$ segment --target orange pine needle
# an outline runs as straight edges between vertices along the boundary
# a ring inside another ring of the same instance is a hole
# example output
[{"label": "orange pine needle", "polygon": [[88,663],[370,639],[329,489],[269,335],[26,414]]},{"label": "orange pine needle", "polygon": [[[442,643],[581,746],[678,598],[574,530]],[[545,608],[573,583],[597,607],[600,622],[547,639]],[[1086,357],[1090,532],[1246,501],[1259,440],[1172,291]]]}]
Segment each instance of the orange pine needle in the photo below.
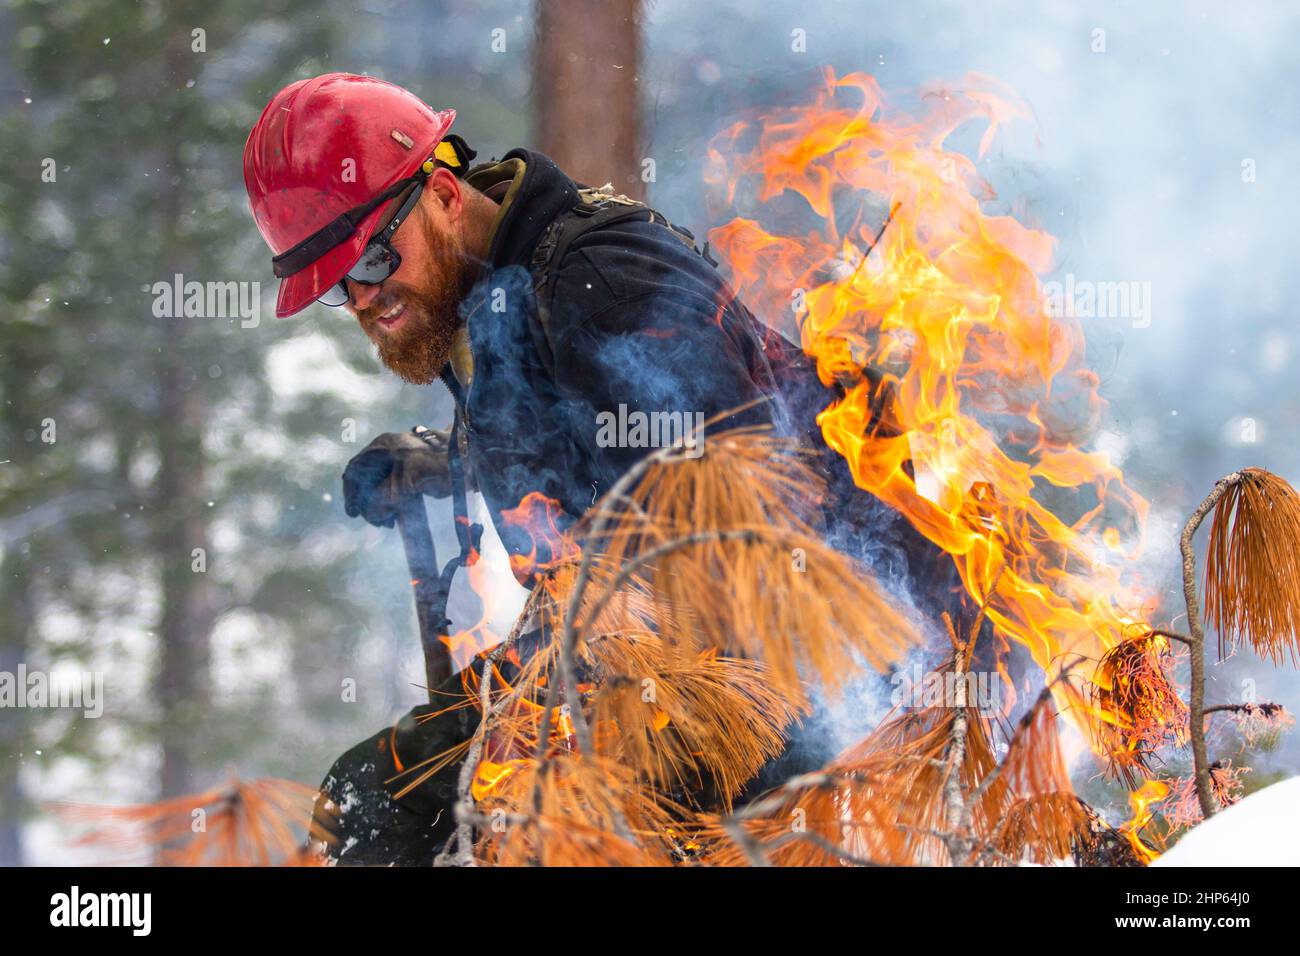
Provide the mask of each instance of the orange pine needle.
[{"label": "orange pine needle", "polygon": [[1207,550],[1204,584],[1206,622],[1219,631],[1219,649],[1221,658],[1228,647],[1240,639],[1249,643],[1257,654],[1277,664],[1289,656],[1293,664],[1300,664],[1300,494],[1285,480],[1261,468],[1243,469],[1240,479],[1226,490],[1215,506]]},{"label": "orange pine needle", "polygon": [[319,866],[320,858],[308,847],[308,839],[332,843],[328,832],[307,832],[318,790],[289,780],[264,778],[249,780],[232,779],[228,784],[197,794],[136,806],[112,807],[75,803],[57,804],[56,811],[69,823],[89,826],[90,830],[74,841],[74,845],[103,847],[130,856],[142,854],[163,865],[186,866]]},{"label": "orange pine needle", "polygon": [[1172,680],[1172,654],[1167,638],[1149,632],[1127,638],[1106,653],[1095,668],[1089,688],[1090,703],[1094,718],[1090,725],[1098,748],[1108,758],[1108,770],[1132,789],[1150,772],[1152,760],[1157,750],[1166,743],[1181,745],[1187,741],[1188,709]]}]

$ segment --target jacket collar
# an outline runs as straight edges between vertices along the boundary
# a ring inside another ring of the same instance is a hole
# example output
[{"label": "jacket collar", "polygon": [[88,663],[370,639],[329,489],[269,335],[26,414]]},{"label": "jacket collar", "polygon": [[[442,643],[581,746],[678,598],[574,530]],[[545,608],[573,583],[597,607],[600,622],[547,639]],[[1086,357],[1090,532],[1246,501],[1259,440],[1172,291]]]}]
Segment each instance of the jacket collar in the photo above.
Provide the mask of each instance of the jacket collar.
[{"label": "jacket collar", "polygon": [[[488,260],[493,267],[528,265],[533,251],[547,226],[560,214],[579,202],[577,186],[550,158],[540,153],[520,148],[507,152],[500,162],[518,159],[524,164],[518,182],[511,185],[509,202],[503,209],[501,219],[497,222],[489,249]],[[487,168],[486,164],[469,172],[467,179]]]},{"label": "jacket collar", "polygon": [[[520,148],[510,151],[501,160],[477,165],[466,174],[466,182],[482,190],[511,181],[501,202],[502,208],[494,224],[488,254],[490,268],[529,266],[533,251],[546,228],[559,215],[579,202],[577,185],[546,155]],[[459,392],[448,379],[452,377],[464,389],[473,379],[473,361],[468,325],[462,325],[455,335],[450,359],[442,378],[460,402]]]}]

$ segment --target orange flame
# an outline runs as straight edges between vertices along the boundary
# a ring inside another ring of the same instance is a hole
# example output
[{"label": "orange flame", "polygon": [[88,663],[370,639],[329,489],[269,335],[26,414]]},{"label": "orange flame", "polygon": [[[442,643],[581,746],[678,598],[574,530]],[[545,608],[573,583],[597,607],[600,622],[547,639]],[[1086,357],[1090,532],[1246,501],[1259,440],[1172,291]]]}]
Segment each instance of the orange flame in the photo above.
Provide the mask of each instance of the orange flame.
[{"label": "orange flame", "polygon": [[515,759],[503,763],[499,763],[488,760],[481,760],[478,765],[471,786],[471,795],[476,802],[481,800],[488,795],[500,784],[528,761],[521,759]]},{"label": "orange flame", "polygon": [[[542,724],[549,723],[548,745],[572,750],[576,744],[572,720],[565,706],[552,707],[549,722],[543,721],[546,707],[523,696],[512,703],[509,717],[522,716],[532,732],[498,734],[490,731],[471,786],[471,794],[476,802],[490,796],[512,775],[533,763]],[[529,492],[516,508],[502,510],[502,517],[506,524],[525,529],[531,540],[529,554],[510,554],[510,567],[518,581],[549,589],[555,588],[554,581],[537,576],[581,554],[577,542],[560,528],[563,511],[558,501],[538,492]],[[483,654],[501,640],[486,627],[492,609],[488,598],[490,573],[484,563],[470,568],[470,585],[484,602],[483,620],[472,629],[447,640],[467,655],[463,667],[462,678],[469,700],[480,706],[479,677],[467,666],[475,654]],[[494,687],[507,688],[510,683],[500,668],[489,662]],[[522,667],[522,662],[512,648],[506,659],[516,668]],[[519,722],[511,722],[519,730]]]},{"label": "orange flame", "polygon": [[1159,854],[1141,841],[1139,833],[1149,823],[1154,814],[1153,806],[1167,798],[1171,788],[1164,782],[1157,780],[1149,780],[1130,794],[1129,802],[1133,815],[1131,820],[1120,828],[1127,838],[1138,857],[1145,863],[1151,863]]},{"label": "orange flame", "polygon": [[[820,377],[844,390],[817,418],[826,442],[846,459],[857,484],[906,516],[919,531],[953,557],[969,595],[982,605],[997,574],[1003,577],[988,614],[1000,630],[1025,646],[1051,679],[1076,654],[1096,658],[1138,620],[1127,610],[1151,603],[1123,573],[1142,548],[1147,502],[1126,487],[1121,473],[1104,454],[1081,447],[1102,409],[1095,375],[1084,365],[1082,334],[1071,320],[1050,317],[1039,277],[1050,269],[1054,240],[1047,234],[981,208],[993,190],[977,177],[973,161],[943,147],[950,134],[969,120],[986,119],[981,157],[1005,121],[1030,117],[1028,107],[988,79],[968,77],[963,91],[930,90],[924,96],[925,112],[914,118],[890,107],[873,78],[857,73],[837,80],[830,72],[812,104],[763,117],[761,124],[737,123],[713,142],[708,179],[731,200],[753,194],[760,204],[794,192],[821,221],[821,228],[803,236],[773,234],[753,219],[737,218],[709,235],[731,266],[740,295],[771,322],[793,304],[801,345],[817,361]],[[1092,495],[1093,507],[1071,523],[1040,501],[1048,487]],[[1079,705],[1078,693],[1064,681],[1056,684],[1060,695]]]},{"label": "orange flame", "polygon": [[490,626],[495,612],[491,584],[492,572],[487,563],[476,560],[465,565],[471,589],[480,599],[482,610],[479,621],[470,627],[439,639],[448,647],[452,660],[452,674],[466,671],[475,657],[500,643],[501,638]]},{"label": "orange flame", "polygon": [[559,520],[564,511],[559,502],[535,490],[525,495],[518,506],[501,512],[505,524],[521,528],[531,537],[531,547],[528,554],[511,554],[510,559],[511,569],[520,583],[525,583],[538,573],[578,556],[580,550],[574,540],[560,529]]}]

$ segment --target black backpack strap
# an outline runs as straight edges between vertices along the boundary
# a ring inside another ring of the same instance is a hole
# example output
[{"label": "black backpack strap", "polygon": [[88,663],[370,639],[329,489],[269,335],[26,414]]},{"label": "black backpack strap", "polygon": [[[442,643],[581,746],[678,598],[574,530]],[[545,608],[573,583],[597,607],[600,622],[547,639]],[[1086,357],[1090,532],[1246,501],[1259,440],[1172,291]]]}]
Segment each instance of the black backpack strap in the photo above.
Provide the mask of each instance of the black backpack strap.
[{"label": "black backpack strap", "polygon": [[573,242],[587,233],[622,221],[635,220],[655,222],[665,226],[682,242],[714,264],[707,251],[696,248],[693,235],[689,231],[671,224],[662,214],[642,203],[622,195],[617,195],[607,186],[599,190],[579,187],[579,202],[552,221],[534,249],[529,268],[532,277],[541,337],[533,336],[546,368],[554,368],[554,357],[550,318],[554,294],[554,276]]}]

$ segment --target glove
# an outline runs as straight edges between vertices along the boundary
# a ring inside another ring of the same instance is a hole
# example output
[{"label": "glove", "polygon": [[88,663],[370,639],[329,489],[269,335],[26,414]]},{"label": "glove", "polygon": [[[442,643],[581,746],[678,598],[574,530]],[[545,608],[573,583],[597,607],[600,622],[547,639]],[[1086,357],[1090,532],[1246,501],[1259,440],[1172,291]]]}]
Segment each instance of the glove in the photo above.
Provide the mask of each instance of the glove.
[{"label": "glove", "polygon": [[372,525],[390,527],[394,526],[400,502],[411,495],[424,494],[440,498],[451,495],[451,481],[448,456],[450,432],[419,428],[410,432],[382,434],[349,461],[342,477],[345,513],[350,517],[362,517]]},{"label": "glove", "polygon": [[460,675],[448,679],[434,694],[441,703],[417,706],[394,726],[383,730],[349,750],[334,763],[321,786],[313,814],[310,836],[329,862],[337,865],[428,866],[454,829],[460,760],[453,761],[399,800],[395,795],[419,777],[401,772],[425,763],[472,738],[479,720],[468,708],[448,711],[444,702],[464,693]]}]

